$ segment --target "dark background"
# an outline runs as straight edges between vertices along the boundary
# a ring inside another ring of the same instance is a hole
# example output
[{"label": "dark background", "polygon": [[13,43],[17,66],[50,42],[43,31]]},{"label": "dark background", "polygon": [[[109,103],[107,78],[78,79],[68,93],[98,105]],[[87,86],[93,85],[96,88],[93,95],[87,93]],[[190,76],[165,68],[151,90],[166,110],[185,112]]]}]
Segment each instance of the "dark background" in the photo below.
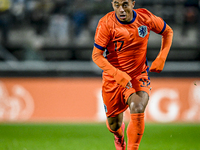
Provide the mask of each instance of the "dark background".
[{"label": "dark background", "polygon": [[[109,0],[72,0],[74,1],[59,0],[4,0],[2,5],[0,5],[0,76],[3,77],[92,77],[101,76],[101,71],[91,60],[91,56],[93,47],[95,30],[99,19],[107,13],[112,10],[111,4]],[[167,24],[171,26],[174,32],[173,44],[164,69],[162,73],[158,74],[150,72],[150,76],[185,77],[200,77],[200,0],[136,0],[136,4],[135,8],[146,8],[154,14],[163,18]],[[160,49],[161,36],[152,32],[149,40],[147,57],[150,65],[157,55]]]}]

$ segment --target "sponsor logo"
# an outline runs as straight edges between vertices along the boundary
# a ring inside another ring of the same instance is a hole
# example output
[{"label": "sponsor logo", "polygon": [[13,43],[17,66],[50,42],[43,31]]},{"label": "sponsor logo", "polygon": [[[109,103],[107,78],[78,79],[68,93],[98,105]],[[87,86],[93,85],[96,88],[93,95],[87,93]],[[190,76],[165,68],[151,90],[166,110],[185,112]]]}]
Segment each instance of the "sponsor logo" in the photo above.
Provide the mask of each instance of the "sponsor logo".
[{"label": "sponsor logo", "polygon": [[15,85],[8,91],[4,84],[1,81],[0,83],[0,121],[19,121],[28,120],[31,116],[33,114],[34,108],[34,102],[32,97],[28,91],[23,87],[19,85]]}]

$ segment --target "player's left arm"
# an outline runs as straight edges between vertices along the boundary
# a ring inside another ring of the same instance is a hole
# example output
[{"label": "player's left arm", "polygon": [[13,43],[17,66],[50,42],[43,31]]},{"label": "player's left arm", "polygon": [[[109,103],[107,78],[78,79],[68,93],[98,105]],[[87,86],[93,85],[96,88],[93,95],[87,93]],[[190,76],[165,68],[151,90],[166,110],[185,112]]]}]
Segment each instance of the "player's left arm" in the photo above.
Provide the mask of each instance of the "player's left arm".
[{"label": "player's left arm", "polygon": [[165,63],[166,60],[171,46],[173,37],[173,31],[169,25],[165,24],[165,28],[163,32],[161,33],[162,37],[162,42],[160,51],[158,55],[154,61],[153,61],[151,66],[150,69],[151,72],[155,72],[159,73],[163,70]]}]

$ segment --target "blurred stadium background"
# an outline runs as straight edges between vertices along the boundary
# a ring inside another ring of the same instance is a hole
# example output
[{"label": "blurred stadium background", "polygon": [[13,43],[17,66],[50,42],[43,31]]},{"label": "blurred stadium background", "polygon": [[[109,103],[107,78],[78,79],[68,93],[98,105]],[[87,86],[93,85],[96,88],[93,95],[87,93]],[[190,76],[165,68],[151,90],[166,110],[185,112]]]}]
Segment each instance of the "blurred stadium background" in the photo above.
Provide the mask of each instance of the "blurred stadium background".
[{"label": "blurred stadium background", "polygon": [[[108,132],[104,123],[105,119],[101,96],[101,70],[92,62],[91,57],[93,46],[95,30],[99,19],[112,9],[110,0],[0,0],[0,118],[0,150],[13,150],[46,149],[50,150],[59,149],[81,150],[113,149],[112,140],[112,135]],[[163,72],[159,74],[154,73],[150,73],[152,89],[150,102],[146,111],[146,117],[147,125],[141,149],[152,149],[175,150],[179,149],[190,150],[200,150],[200,143],[194,139],[199,139],[200,135],[200,61],[200,0],[136,0],[136,8],[144,7],[156,15],[161,17],[171,26],[174,31],[173,43]],[[157,55],[160,49],[161,37],[152,32],[149,40],[147,57],[150,65]],[[125,121],[129,121],[128,110],[125,114]],[[85,144],[92,141],[93,144]]]},{"label": "blurred stadium background", "polygon": [[[1,38],[0,68],[1,72],[1,76],[71,76],[100,76],[100,72],[95,72],[99,69],[91,63],[91,55],[93,44],[94,33],[99,19],[108,12],[112,10],[110,1],[106,0],[75,0],[71,1],[57,0],[1,0],[0,16]],[[163,18],[174,30],[174,36],[172,48],[168,58],[168,64],[167,64],[163,74],[159,74],[159,76],[199,76],[200,44],[199,40],[200,36],[199,1],[195,0],[140,0],[136,2],[136,8],[142,7],[146,8],[155,14]],[[152,33],[149,41],[148,50],[148,60],[151,62],[157,54],[160,47],[160,37]],[[33,63],[29,61],[38,61]],[[158,74],[152,74],[153,76]]]}]

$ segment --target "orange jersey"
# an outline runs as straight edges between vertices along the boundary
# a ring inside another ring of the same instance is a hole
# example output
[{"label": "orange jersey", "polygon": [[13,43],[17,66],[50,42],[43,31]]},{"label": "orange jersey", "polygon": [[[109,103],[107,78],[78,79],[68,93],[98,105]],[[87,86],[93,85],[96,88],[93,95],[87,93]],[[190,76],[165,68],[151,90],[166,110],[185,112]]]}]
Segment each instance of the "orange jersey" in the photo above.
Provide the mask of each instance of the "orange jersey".
[{"label": "orange jersey", "polygon": [[[134,9],[133,12],[134,16],[131,22],[124,23],[119,20],[113,11],[104,16],[99,22],[96,30],[94,46],[99,49],[104,51],[106,48],[106,57],[110,64],[119,69],[127,73],[133,78],[148,70],[147,59],[146,61],[147,46],[150,30],[154,31],[154,32],[162,34],[165,30],[166,24],[161,18],[154,15],[146,9]],[[113,80],[113,77],[104,72],[103,75],[104,79]]]}]

